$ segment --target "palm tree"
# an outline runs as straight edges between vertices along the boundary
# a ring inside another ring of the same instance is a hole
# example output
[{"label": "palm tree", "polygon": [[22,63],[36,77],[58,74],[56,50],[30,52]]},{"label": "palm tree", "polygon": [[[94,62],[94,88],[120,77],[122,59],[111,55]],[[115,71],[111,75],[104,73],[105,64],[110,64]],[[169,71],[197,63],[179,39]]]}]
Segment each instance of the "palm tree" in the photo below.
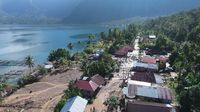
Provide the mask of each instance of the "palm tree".
[{"label": "palm tree", "polygon": [[34,60],[32,56],[31,55],[27,55],[29,56],[25,57],[25,64],[29,67],[30,71],[30,74],[33,66],[34,68]]}]

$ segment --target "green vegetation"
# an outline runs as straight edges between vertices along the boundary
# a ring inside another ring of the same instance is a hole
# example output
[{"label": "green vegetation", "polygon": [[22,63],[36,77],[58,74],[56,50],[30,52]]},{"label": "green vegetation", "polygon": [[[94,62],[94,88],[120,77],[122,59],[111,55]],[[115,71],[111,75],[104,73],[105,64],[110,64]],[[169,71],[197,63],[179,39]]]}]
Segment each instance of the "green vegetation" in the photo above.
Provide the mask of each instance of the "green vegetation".
[{"label": "green vegetation", "polygon": [[109,53],[113,54],[121,47],[125,45],[132,45],[137,34],[138,30],[136,25],[132,24],[131,24],[125,29],[120,29],[116,28],[114,29],[109,29],[108,34],[107,34],[103,32],[102,31],[100,35],[102,42],[103,40],[103,44],[105,48]]},{"label": "green vegetation", "polygon": [[162,50],[162,51],[168,49],[173,53],[170,57],[170,63],[178,74],[178,77],[173,80],[171,80],[170,85],[175,89],[177,101],[178,101],[181,107],[181,112],[185,112],[200,111],[200,73],[200,49],[200,17],[199,12],[200,14],[200,9],[196,9],[188,12],[184,12],[168,17],[164,17],[149,21],[144,25],[143,30],[146,31],[149,29],[153,31],[157,36],[158,38],[151,46],[147,45],[151,48],[156,48]]},{"label": "green vegetation", "polygon": [[104,103],[107,107],[108,105],[108,110],[107,111],[111,112],[116,111],[118,107],[120,104],[119,98],[115,96],[112,96],[108,98]]},{"label": "green vegetation", "polygon": [[108,75],[110,76],[112,72],[116,71],[118,68],[118,63],[112,59],[111,55],[107,53],[103,53],[103,54],[99,56],[98,60],[83,60],[82,62],[81,69],[83,70],[84,74],[85,75],[90,76],[94,76],[92,75],[98,74],[104,77]]},{"label": "green vegetation", "polygon": [[31,84],[38,81],[38,78],[31,75],[25,75],[27,76],[23,76],[23,77],[19,79],[17,83],[19,87],[23,87],[28,84]]},{"label": "green vegetation", "polygon": [[48,61],[52,61],[50,62],[57,61],[58,62],[61,58],[70,59],[70,55],[69,51],[66,51],[68,50],[61,48],[56,49],[58,50],[52,50],[49,55],[48,57]]},{"label": "green vegetation", "polygon": [[43,67],[42,67],[37,68],[39,69],[39,73],[38,71],[39,75],[47,75],[49,71],[47,71],[49,70]]},{"label": "green vegetation", "polygon": [[59,102],[54,109],[54,112],[60,112],[63,107],[68,99],[76,96],[82,96],[82,95],[81,91],[73,86],[74,82],[72,80],[69,84],[68,89],[63,92],[65,93],[64,96],[62,98],[61,102],[60,100]]},{"label": "green vegetation", "polygon": [[4,79],[1,75],[0,77],[0,103],[3,99],[3,98],[1,94],[1,93],[4,89],[6,85],[6,81],[5,78]]},{"label": "green vegetation", "polygon": [[29,67],[30,71],[30,75],[31,73],[31,71],[34,66],[34,60],[32,56],[31,55],[27,55],[29,56],[25,57],[25,64]]}]

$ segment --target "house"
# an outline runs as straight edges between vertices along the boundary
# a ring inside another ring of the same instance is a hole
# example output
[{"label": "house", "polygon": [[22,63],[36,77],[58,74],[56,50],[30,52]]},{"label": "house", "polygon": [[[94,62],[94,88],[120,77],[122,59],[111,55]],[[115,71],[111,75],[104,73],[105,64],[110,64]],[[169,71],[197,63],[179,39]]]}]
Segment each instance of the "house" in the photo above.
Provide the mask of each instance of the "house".
[{"label": "house", "polygon": [[95,76],[91,77],[91,81],[97,84],[98,86],[105,85],[106,82],[104,78],[101,76],[97,74],[98,75],[93,75]]},{"label": "house", "polygon": [[148,56],[144,56],[141,60],[141,62],[146,63],[152,64],[156,64],[157,61],[156,58],[152,57],[147,55]]},{"label": "house", "polygon": [[96,94],[99,86],[97,84],[90,80],[91,81],[83,80],[79,80],[75,82],[75,87],[76,87],[81,90],[83,91],[84,96],[89,97],[90,97]]},{"label": "house", "polygon": [[67,100],[67,101],[61,110],[61,112],[84,112],[87,104],[89,102],[85,99],[80,97],[81,96],[78,96],[71,98]]},{"label": "house", "polygon": [[129,98],[135,98],[137,97],[146,98],[158,101],[164,103],[171,103],[172,99],[172,91],[170,89],[163,87],[158,86],[146,85],[149,83],[145,83],[145,85],[137,84],[131,84],[129,83],[127,88],[125,87],[123,91],[124,91],[125,95]]},{"label": "house", "polygon": [[143,82],[156,83],[156,79],[155,78],[154,73],[150,72],[136,72],[131,76],[131,80],[142,81]]},{"label": "house", "polygon": [[149,39],[156,39],[156,35],[149,35],[149,37],[148,35]]},{"label": "house", "polygon": [[134,49],[130,46],[125,46],[121,48],[115,53],[116,58],[117,57],[123,57],[127,56],[128,52],[132,52]]},{"label": "house", "polygon": [[177,112],[177,109],[171,105],[167,104],[163,104],[150,102],[134,101],[128,101],[126,107],[126,112]]},{"label": "house", "polygon": [[132,80],[146,82],[159,84],[163,84],[164,82],[164,77],[158,74],[151,72],[136,72],[129,78]]},{"label": "house", "polygon": [[158,72],[158,65],[156,64],[152,64],[146,63],[136,62],[136,60],[133,64],[133,66],[132,70],[134,71],[145,72],[143,71],[152,72]]}]

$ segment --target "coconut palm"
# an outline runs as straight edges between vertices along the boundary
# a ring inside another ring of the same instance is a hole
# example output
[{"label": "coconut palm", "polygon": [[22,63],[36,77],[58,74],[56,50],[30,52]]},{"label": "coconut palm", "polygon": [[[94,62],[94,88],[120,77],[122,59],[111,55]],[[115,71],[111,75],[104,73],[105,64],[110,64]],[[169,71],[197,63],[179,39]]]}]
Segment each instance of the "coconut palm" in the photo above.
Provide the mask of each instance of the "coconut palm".
[{"label": "coconut palm", "polygon": [[30,70],[30,74],[31,72],[31,71],[34,66],[34,60],[32,56],[31,55],[27,55],[29,56],[25,57],[25,63],[28,67]]}]

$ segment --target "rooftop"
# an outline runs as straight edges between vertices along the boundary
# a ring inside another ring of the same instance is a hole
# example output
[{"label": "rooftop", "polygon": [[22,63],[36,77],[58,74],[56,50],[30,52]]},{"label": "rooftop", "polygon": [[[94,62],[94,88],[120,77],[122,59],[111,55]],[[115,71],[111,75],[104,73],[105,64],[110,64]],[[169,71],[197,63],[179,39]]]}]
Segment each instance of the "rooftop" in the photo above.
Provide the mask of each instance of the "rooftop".
[{"label": "rooftop", "polygon": [[158,65],[156,64],[150,64],[146,63],[136,62],[137,63],[133,63],[133,67],[139,67],[147,69],[153,69],[158,70]]},{"label": "rooftop", "polygon": [[126,95],[131,98],[134,98],[136,96],[140,96],[144,97],[153,98],[164,100],[172,100],[172,91],[170,89],[162,87],[158,87],[146,86],[131,84],[128,84],[128,88],[127,88],[128,90]]},{"label": "rooftop", "polygon": [[133,48],[132,47],[127,45],[128,46],[125,46],[119,49],[115,54],[115,55],[120,56],[124,56],[128,54],[128,52],[132,52],[133,50]]},{"label": "rooftop", "polygon": [[154,57],[149,56],[145,56],[140,60],[144,63],[156,64],[156,60],[157,61]]},{"label": "rooftop", "polygon": [[97,74],[98,75],[93,75],[95,76],[91,77],[91,81],[95,83],[100,86],[101,85],[105,84],[105,79],[101,76]]},{"label": "rooftop", "polygon": [[141,81],[145,82],[156,83],[156,79],[155,78],[154,73],[150,72],[135,72],[134,75],[131,76],[131,80]]},{"label": "rooftop", "polygon": [[125,112],[176,112],[176,108],[168,104],[164,104],[145,102],[137,101],[133,102],[129,101],[127,104],[127,111]]},{"label": "rooftop", "polygon": [[98,87],[98,85],[92,81],[82,80],[78,80],[75,84],[76,87],[83,90],[95,92]]},{"label": "rooftop", "polygon": [[61,112],[84,112],[86,106],[88,102],[87,100],[80,97],[81,96],[78,96],[68,99],[66,103],[62,109]]}]

